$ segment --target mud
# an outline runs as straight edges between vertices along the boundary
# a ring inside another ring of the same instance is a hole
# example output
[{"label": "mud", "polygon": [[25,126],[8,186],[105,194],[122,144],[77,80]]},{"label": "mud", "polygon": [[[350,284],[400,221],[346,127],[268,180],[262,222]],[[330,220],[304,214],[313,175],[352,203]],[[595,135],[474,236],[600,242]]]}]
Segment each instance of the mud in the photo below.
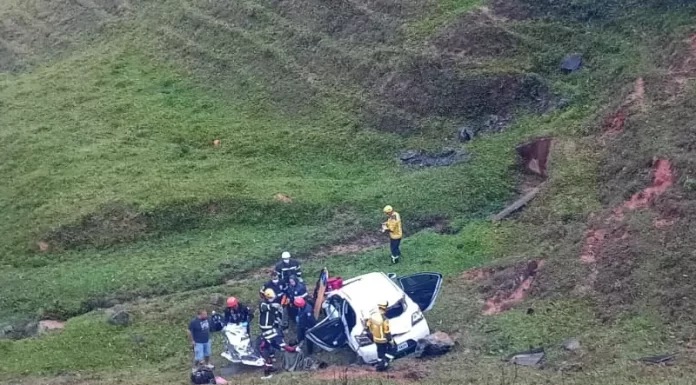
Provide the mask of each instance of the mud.
[{"label": "mud", "polygon": [[341,255],[358,254],[378,247],[386,243],[387,239],[379,234],[365,234],[347,242],[320,248],[310,254],[310,258],[322,258],[337,255]]},{"label": "mud", "polygon": [[504,266],[470,270],[463,273],[463,278],[467,280],[482,281],[480,285],[480,290],[486,298],[483,311],[483,315],[491,315],[500,313],[508,310],[523,300],[531,288],[537,276],[538,270],[545,262],[541,260],[533,260],[527,262],[521,263],[511,266]]},{"label": "mud", "polygon": [[391,381],[403,384],[416,383],[428,376],[428,373],[420,365],[410,362],[408,366],[399,366],[393,367],[387,372],[378,372],[373,368],[365,366],[333,366],[327,369],[313,373],[313,378],[328,381],[346,383],[352,380],[371,379],[380,381],[382,380]]}]

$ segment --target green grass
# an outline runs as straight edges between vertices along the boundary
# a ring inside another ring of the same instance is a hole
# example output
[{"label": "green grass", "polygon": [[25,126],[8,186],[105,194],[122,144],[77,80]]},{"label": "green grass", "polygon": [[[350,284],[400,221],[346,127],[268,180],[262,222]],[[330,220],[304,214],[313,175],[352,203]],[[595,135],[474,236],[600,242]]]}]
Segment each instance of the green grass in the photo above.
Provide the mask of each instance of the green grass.
[{"label": "green grass", "polygon": [[[662,372],[638,369],[633,359],[670,350],[688,351],[674,340],[685,339],[693,328],[680,321],[663,328],[666,317],[653,309],[661,295],[651,294],[606,315],[604,294],[578,295],[572,289],[589,271],[576,260],[587,220],[610,200],[640,185],[641,160],[656,152],[673,155],[683,171],[690,169],[689,143],[676,127],[690,127],[689,103],[655,114],[658,129],[645,122],[633,123],[644,138],[661,137],[652,144],[629,132],[605,150],[592,137],[607,102],[615,103],[625,85],[638,76],[660,76],[672,56],[668,43],[683,38],[694,16],[686,11],[627,10],[615,19],[576,23],[555,6],[544,20],[491,21],[518,42],[513,51],[499,57],[453,58],[432,50],[429,42],[484,1],[403,2],[398,10],[350,3],[243,1],[221,4],[165,0],[127,6],[126,12],[104,15],[105,3],[95,0],[95,7],[60,4],[46,10],[41,2],[3,3],[0,14],[10,20],[29,20],[16,44],[16,73],[0,73],[0,179],[1,234],[0,323],[46,317],[71,318],[63,332],[19,341],[0,340],[0,381],[25,377],[40,383],[60,374],[80,373],[101,383],[173,383],[190,361],[183,326],[212,293],[234,294],[254,305],[260,283],[239,274],[269,267],[284,249],[306,258],[317,247],[339,243],[378,228],[383,204],[393,204],[404,218],[403,264],[389,266],[386,246],[353,255],[335,255],[303,261],[310,283],[325,265],[335,275],[349,277],[375,270],[406,274],[427,270],[443,272],[446,280],[440,300],[428,317],[431,327],[458,336],[460,344],[451,355],[423,364],[431,372],[425,382],[506,383],[514,375],[518,383],[670,383],[690,369]],[[364,110],[384,102],[379,87],[421,55],[429,57],[433,66],[451,61],[458,76],[532,73],[569,101],[569,107],[540,116],[520,112],[513,126],[464,145],[454,139],[459,120],[427,111],[417,130],[390,133],[364,123]],[[502,265],[530,259],[546,260],[533,300],[497,317],[480,317],[484,289],[460,277],[463,270],[494,263]],[[555,136],[550,177],[543,193],[521,214],[500,225],[486,220],[516,192],[515,145],[539,135]],[[653,246],[631,245],[629,256],[642,265],[622,283],[658,293],[660,283],[643,283],[677,269],[661,258],[644,265],[640,256],[659,253],[660,235],[648,231],[652,216],[631,222],[632,231],[645,233]],[[439,169],[405,169],[398,164],[398,153],[411,149],[463,148],[471,155],[467,163]],[[513,370],[498,361],[502,355],[539,345],[547,347],[550,369],[577,362],[589,370],[567,376],[564,371]],[[125,329],[109,326],[99,308],[115,300],[126,300],[135,322]],[[571,51],[584,53],[586,69],[570,76],[558,73],[558,62]],[[436,218],[446,218],[456,234],[439,234],[422,226]],[[578,336],[584,349],[576,356],[561,350],[561,341]],[[669,245],[666,252],[676,261],[688,244]],[[63,28],[69,14],[79,35]],[[636,150],[629,156],[614,156],[622,146]],[[288,194],[293,203],[276,202],[276,193]],[[39,241],[48,243],[50,251],[39,252]],[[58,42],[44,32],[55,28]],[[583,1],[580,12],[595,9]],[[681,226],[676,234],[688,240]]]}]

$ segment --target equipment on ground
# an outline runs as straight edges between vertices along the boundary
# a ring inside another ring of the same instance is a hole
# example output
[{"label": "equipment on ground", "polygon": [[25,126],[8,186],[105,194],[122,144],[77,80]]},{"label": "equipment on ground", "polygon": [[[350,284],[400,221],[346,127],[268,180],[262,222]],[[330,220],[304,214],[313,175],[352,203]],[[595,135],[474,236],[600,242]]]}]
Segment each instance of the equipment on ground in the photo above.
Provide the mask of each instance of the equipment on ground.
[{"label": "equipment on ground", "polygon": [[226,350],[220,355],[224,358],[233,363],[241,363],[245,365],[260,367],[264,365],[264,360],[258,352],[253,347],[245,325],[239,324],[227,324],[223,330],[223,332],[225,339]]}]

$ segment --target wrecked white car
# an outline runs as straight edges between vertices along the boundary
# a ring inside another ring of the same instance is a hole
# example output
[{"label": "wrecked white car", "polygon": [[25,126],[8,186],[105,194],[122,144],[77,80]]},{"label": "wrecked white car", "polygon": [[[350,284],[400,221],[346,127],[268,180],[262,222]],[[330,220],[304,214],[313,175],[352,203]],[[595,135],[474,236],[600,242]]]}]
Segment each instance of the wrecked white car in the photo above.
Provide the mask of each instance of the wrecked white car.
[{"label": "wrecked white car", "polygon": [[432,308],[440,291],[442,283],[442,275],[438,273],[422,273],[391,279],[383,273],[369,273],[343,282],[342,287],[329,293],[323,304],[327,317],[307,332],[307,337],[318,346],[327,351],[331,351],[347,345],[366,363],[371,364],[378,361],[376,345],[368,337],[364,322],[376,308],[379,301],[387,301],[389,307],[386,315],[390,322],[391,332],[397,346],[397,357],[413,353],[417,346],[417,341],[429,335],[430,330],[423,314]]}]

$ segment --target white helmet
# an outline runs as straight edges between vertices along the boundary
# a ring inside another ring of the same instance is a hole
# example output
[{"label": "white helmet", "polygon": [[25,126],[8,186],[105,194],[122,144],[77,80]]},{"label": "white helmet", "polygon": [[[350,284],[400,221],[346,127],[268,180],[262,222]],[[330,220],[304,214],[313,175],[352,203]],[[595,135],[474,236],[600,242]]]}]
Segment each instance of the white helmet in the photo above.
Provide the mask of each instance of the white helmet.
[{"label": "white helmet", "polygon": [[285,251],[286,252],[283,252],[281,256],[282,260],[286,261],[286,262],[290,260],[291,256],[289,252]]}]

